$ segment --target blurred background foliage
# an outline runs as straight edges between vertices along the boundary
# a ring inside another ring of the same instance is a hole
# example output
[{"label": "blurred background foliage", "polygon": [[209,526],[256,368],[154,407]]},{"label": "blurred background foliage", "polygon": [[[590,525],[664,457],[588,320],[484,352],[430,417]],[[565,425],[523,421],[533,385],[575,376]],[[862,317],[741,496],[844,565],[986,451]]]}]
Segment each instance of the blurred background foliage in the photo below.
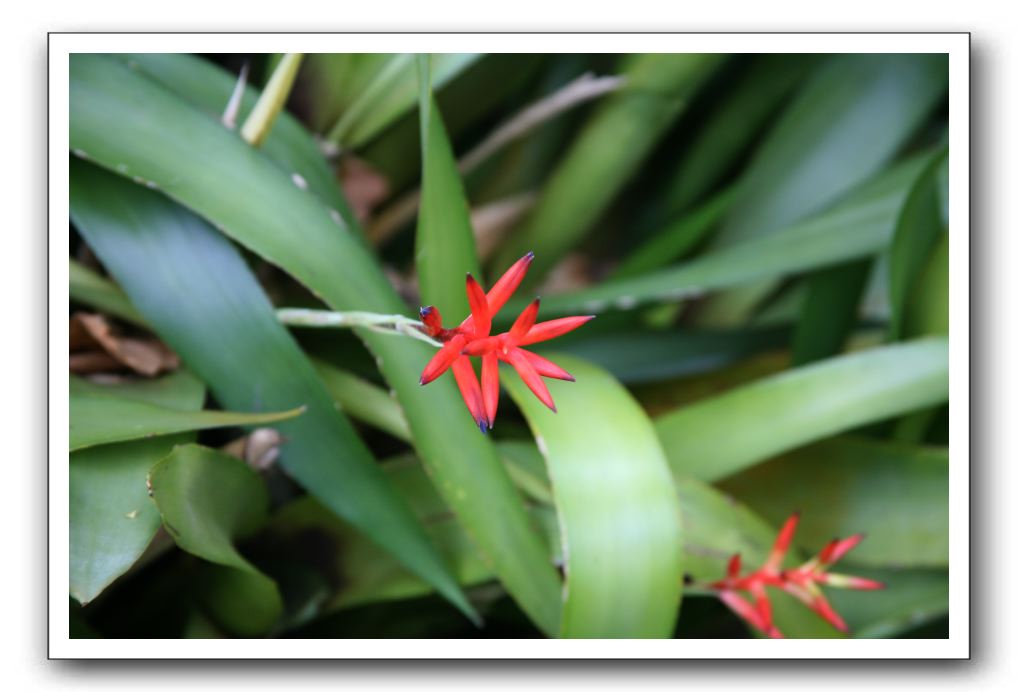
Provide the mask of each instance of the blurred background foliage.
[{"label": "blurred background foliage", "polygon": [[[856,637],[945,637],[948,630],[948,383],[947,58],[941,55],[447,55],[319,54],[305,55],[74,55],[71,60],[71,285],[70,624],[78,637],[753,637],[701,584],[721,576],[731,553],[757,566],[786,515],[804,511],[795,549],[805,559],[835,536],[868,533],[841,570],[886,581],[886,591],[830,594]],[[598,319],[548,347],[578,380],[548,383],[560,413],[544,411],[510,378],[495,431],[482,437],[447,376],[422,389],[416,382],[433,349],[418,341],[371,331],[286,328],[273,308],[300,307],[413,315],[419,305],[436,304],[449,325],[465,317],[464,271],[492,280],[529,249],[537,255],[519,295],[495,318],[500,330],[538,293],[544,316],[597,313]],[[788,637],[842,636],[798,604],[774,594],[775,620]],[[263,88],[287,103],[257,146],[247,136]]]}]

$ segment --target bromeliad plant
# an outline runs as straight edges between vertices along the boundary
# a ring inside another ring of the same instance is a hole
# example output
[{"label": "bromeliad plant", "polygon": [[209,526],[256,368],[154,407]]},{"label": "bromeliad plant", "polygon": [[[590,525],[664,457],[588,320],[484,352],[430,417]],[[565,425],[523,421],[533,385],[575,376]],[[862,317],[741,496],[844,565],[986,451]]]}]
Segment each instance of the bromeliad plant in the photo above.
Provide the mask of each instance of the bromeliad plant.
[{"label": "bromeliad plant", "polygon": [[[420,385],[427,385],[451,368],[467,407],[483,434],[493,427],[498,405],[499,389],[498,365],[500,361],[508,363],[514,367],[523,381],[539,400],[555,412],[555,403],[541,377],[572,381],[576,379],[556,364],[521,347],[555,338],[575,329],[593,319],[593,315],[567,317],[536,324],[540,298],[535,299],[518,317],[508,332],[490,336],[492,318],[506,303],[524,278],[535,255],[530,251],[514,263],[486,294],[476,280],[468,273],[466,279],[466,292],[471,312],[458,327],[447,329],[443,327],[439,310],[433,306],[421,307],[420,314],[425,333],[444,344],[426,366],[420,378]],[[481,357],[481,378],[479,382],[468,356]]]},{"label": "bromeliad plant", "polygon": [[[789,549],[799,521],[798,511],[785,522],[776,539],[769,556],[762,566],[748,575],[741,576],[741,555],[735,554],[729,560],[726,577],[708,585],[728,607],[749,624],[771,638],[784,638],[773,622],[771,603],[766,591],[767,586],[777,587],[796,598],[841,632],[848,632],[848,627],[823,594],[819,585],[864,590],[884,589],[882,583],[867,578],[828,573],[828,569],[865,538],[862,534],[856,534],[844,539],[832,539],[817,556],[795,568],[782,569],[781,565]],[[754,599],[752,603],[739,593],[746,592]]]}]

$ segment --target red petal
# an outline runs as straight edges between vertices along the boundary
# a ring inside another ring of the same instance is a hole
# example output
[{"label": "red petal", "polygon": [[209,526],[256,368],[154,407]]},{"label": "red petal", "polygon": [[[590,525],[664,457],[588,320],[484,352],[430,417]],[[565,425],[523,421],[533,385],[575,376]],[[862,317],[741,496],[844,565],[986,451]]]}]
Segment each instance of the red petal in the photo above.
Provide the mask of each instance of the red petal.
[{"label": "red petal", "polygon": [[465,342],[465,338],[461,335],[457,335],[448,341],[443,347],[439,349],[426,366],[420,378],[420,384],[425,385],[431,382],[442,374],[459,358]]},{"label": "red petal", "polygon": [[736,614],[752,626],[766,633],[768,629],[756,608],[744,598],[734,591],[728,590],[723,590],[718,595],[720,600],[726,605]]},{"label": "red petal", "polygon": [[556,409],[553,400],[546,386],[534,368],[521,350],[522,349],[514,348],[509,351],[507,357],[509,361],[517,371],[524,382],[531,390],[539,400],[556,413]]},{"label": "red petal", "polygon": [[474,278],[468,273],[466,277],[466,291],[473,321],[472,327],[475,337],[485,337],[489,335],[491,327],[491,315],[484,291]]},{"label": "red petal", "polygon": [[833,541],[822,553],[820,559],[821,564],[825,565],[831,565],[837,562],[846,554],[859,544],[864,538],[864,534],[856,534],[844,539]]},{"label": "red petal", "polygon": [[755,582],[750,586],[750,591],[756,600],[756,606],[759,612],[764,625],[763,629],[768,630],[773,626],[772,611],[770,601],[763,584],[759,582]]},{"label": "red petal", "polygon": [[503,339],[500,334],[499,336],[487,337],[472,340],[465,345],[461,353],[472,356],[481,356],[501,350],[503,346]]},{"label": "red petal", "polygon": [[596,316],[593,315],[558,318],[533,325],[523,338],[519,340],[518,345],[523,346],[548,340],[560,336],[573,330],[588,322]]},{"label": "red petal", "polygon": [[453,373],[467,407],[483,434],[490,428],[489,420],[486,413],[479,382],[468,357],[457,357],[452,365]]},{"label": "red petal", "polygon": [[[489,315],[493,316],[504,306],[523,279],[533,259],[533,251],[519,259],[506,271],[492,287],[487,296]],[[468,328],[473,326],[474,319],[472,315],[464,320],[460,327]]]},{"label": "red petal", "polygon": [[795,512],[785,523],[778,535],[767,561],[762,569],[765,571],[775,571],[779,570],[782,562],[790,546],[796,530],[799,519],[799,512]]},{"label": "red petal", "polygon": [[823,596],[818,594],[814,597],[812,605],[810,607],[818,614],[837,629],[843,632],[847,632],[848,628],[846,624],[840,616]]},{"label": "red petal", "polygon": [[876,590],[885,588],[885,585],[881,582],[861,577],[836,574],[824,574],[821,582],[836,588],[845,588],[861,590]]},{"label": "red petal", "polygon": [[544,377],[575,382],[575,378],[562,368],[551,361],[544,358],[534,353],[521,349],[519,349],[529,361],[539,375]]},{"label": "red petal", "polygon": [[488,420],[489,429],[493,427],[498,405],[499,389],[499,360],[496,352],[491,352],[484,355],[482,362],[481,387],[483,401]]},{"label": "red petal", "polygon": [[741,555],[738,553],[732,556],[728,564],[727,575],[730,578],[737,578],[741,569]]},{"label": "red petal", "polygon": [[528,332],[534,325],[539,310],[540,302],[540,298],[537,298],[521,312],[509,331],[509,337],[515,342],[519,342]]},{"label": "red petal", "polygon": [[426,333],[430,336],[435,337],[442,331],[441,316],[439,310],[433,306],[420,307],[420,317],[426,328]]}]

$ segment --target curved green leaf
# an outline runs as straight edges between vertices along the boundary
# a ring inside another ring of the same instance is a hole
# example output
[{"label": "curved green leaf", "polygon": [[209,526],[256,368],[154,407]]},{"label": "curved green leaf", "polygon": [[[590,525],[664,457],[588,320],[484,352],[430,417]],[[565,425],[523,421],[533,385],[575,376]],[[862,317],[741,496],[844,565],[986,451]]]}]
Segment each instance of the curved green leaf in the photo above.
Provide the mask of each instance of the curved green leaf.
[{"label": "curved green leaf", "polygon": [[[556,414],[539,402],[516,376],[506,378],[505,385],[525,415],[546,460],[562,533],[566,577],[561,636],[581,638],[670,637],[681,597],[681,535],[678,503],[666,462],[649,419],[625,389],[605,371],[573,357],[560,356],[553,359],[577,378],[575,383],[556,381],[547,383],[560,411]],[[590,425],[593,420],[611,424]]]},{"label": "curved green leaf", "polygon": [[380,473],[371,454],[345,418],[337,410],[307,358],[277,320],[273,308],[233,245],[195,215],[158,195],[87,164],[74,162],[71,179],[71,209],[77,226],[160,336],[208,383],[220,403],[240,407],[307,406],[306,414],[276,426],[286,440],[280,461],[290,474],[332,511],[345,517],[430,582],[468,614],[472,611],[417,522]]},{"label": "curved green leaf", "polygon": [[180,369],[172,373],[155,379],[125,379],[117,382],[100,384],[77,376],[71,376],[69,386],[71,398],[81,394],[90,395],[108,395],[181,411],[199,411],[203,406],[205,395],[205,385],[186,369]]},{"label": "curved green leaf", "polygon": [[[112,170],[126,160],[139,177],[211,220],[219,228],[307,285],[335,310],[362,310],[392,314],[406,309],[373,258],[316,197],[293,185],[275,164],[208,117],[145,78],[102,56],[77,54],[71,58],[71,146]],[[521,502],[488,440],[476,430],[451,378],[442,378],[421,389],[418,377],[433,352],[417,341],[358,330],[358,335],[379,360],[379,368],[399,398],[414,437],[414,444],[441,492],[462,521],[511,594],[544,632],[557,632],[561,582],[546,558],[541,538],[531,530]],[[118,131],[118,138],[107,137],[110,127]]]},{"label": "curved green leaf", "polygon": [[790,452],[725,480],[720,487],[738,498],[776,526],[788,515],[790,507],[800,509],[805,517],[795,537],[799,545],[817,553],[831,539],[861,532],[868,536],[846,559],[856,563],[879,566],[910,567],[946,566],[948,562],[948,457],[946,449],[916,447],[862,439],[836,438]]},{"label": "curved green leaf", "polygon": [[187,431],[223,427],[257,425],[282,421],[298,416],[304,411],[302,407],[276,413],[245,413],[226,411],[184,411],[147,404],[139,401],[102,394],[80,391],[70,395],[70,451],[97,445]]},{"label": "curved green leaf", "polygon": [[844,616],[855,638],[893,638],[947,614],[949,610],[949,578],[947,570],[900,570],[880,569],[856,570],[853,564],[853,572],[865,577],[878,580],[885,584],[887,588],[877,591],[856,591],[844,589],[829,589],[828,594],[833,607]]},{"label": "curved green leaf", "polygon": [[405,418],[398,402],[383,389],[371,383],[321,360],[312,359],[313,364],[327,390],[342,411],[349,416],[386,432],[401,440],[411,441],[411,435]]},{"label": "curved green leaf", "polygon": [[941,215],[940,184],[941,170],[947,168],[948,157],[946,150],[930,162],[923,174],[917,179],[900,214],[890,250],[889,269],[889,292],[892,315],[891,333],[894,338],[906,336],[906,307],[941,236],[945,231]]},{"label": "curved green leaf", "polygon": [[[266,632],[282,614],[282,601],[276,584],[245,559],[234,546],[234,540],[252,535],[267,519],[269,496],[263,481],[254,470],[238,459],[198,445],[177,446],[170,455],[153,466],[148,475],[149,490],[167,531],[181,549],[211,562],[242,572],[241,579],[215,571],[210,573],[212,578],[203,585],[206,604],[223,623],[242,634],[252,635]],[[220,588],[228,579],[234,593],[222,594]]]},{"label": "curved green leaf", "polygon": [[445,322],[451,325],[457,324],[467,316],[469,310],[463,280],[466,272],[480,278],[479,267],[468,205],[453,153],[439,112],[432,95],[430,56],[418,56],[418,67],[420,87],[420,123],[423,170],[420,205],[416,240],[415,263],[418,272],[422,304],[438,306]]},{"label": "curved green leaf", "polygon": [[814,273],[805,280],[805,296],[796,325],[792,346],[793,364],[800,365],[835,355],[841,351],[856,325],[860,314],[860,305],[870,275],[873,262],[872,258],[864,258],[831,267]]},{"label": "curved green leaf", "polygon": [[[283,110],[278,116],[270,133],[260,147],[262,151],[290,176],[295,185],[305,185],[327,205],[338,212],[348,227],[357,228],[356,220],[337,182],[334,174],[323,157],[316,141],[293,116]],[[219,118],[225,107],[235,86],[236,76],[202,58],[190,54],[141,53],[137,54],[119,54],[112,56],[126,61],[128,66],[156,80],[164,87],[200,108],[213,118]],[[238,121],[242,121],[258,101],[260,90],[248,84],[243,93]]]},{"label": "curved green leaf", "polygon": [[[775,278],[796,272],[830,265],[874,254],[890,242],[898,215],[914,179],[921,171],[927,157],[919,156],[902,163],[873,179],[843,203],[828,211],[760,238],[710,252],[678,266],[638,277],[613,281],[577,292],[549,297],[542,300],[542,314],[573,314],[579,312],[600,312],[606,309],[631,309],[642,303],[654,300],[680,300],[764,278]],[[523,307],[517,300],[506,306],[510,314]]]},{"label": "curved green leaf", "polygon": [[582,129],[544,187],[539,201],[529,220],[499,256],[496,264],[504,269],[526,251],[535,251],[535,258],[527,278],[529,284],[539,278],[580,241],[638,168],[701,84],[721,62],[723,56],[715,54],[642,54],[628,57],[622,70],[628,85],[607,99]]},{"label": "curved green leaf", "polygon": [[114,283],[76,261],[71,259],[69,265],[69,292],[71,301],[80,303],[97,308],[101,311],[139,325],[144,322],[128,299]]},{"label": "curved green leaf", "polygon": [[848,429],[948,400],[948,346],[946,338],[930,338],[844,355],[769,377],[656,418],[656,426],[674,473],[710,481],[723,478],[779,453]]}]

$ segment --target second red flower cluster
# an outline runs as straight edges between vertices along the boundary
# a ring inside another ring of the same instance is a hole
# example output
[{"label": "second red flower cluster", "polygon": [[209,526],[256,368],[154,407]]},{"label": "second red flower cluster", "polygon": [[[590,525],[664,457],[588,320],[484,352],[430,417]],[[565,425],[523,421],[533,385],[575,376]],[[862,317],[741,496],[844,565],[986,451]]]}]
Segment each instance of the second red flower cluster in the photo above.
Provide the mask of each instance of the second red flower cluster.
[{"label": "second red flower cluster", "polygon": [[[469,411],[483,433],[493,427],[498,404],[499,388],[498,364],[501,360],[512,365],[529,388],[552,411],[556,410],[553,400],[541,377],[575,381],[570,374],[550,361],[521,347],[551,339],[571,331],[593,319],[593,315],[568,317],[536,323],[540,300],[536,299],[520,314],[508,332],[491,336],[492,317],[504,306],[523,279],[534,257],[532,252],[517,260],[494,285],[487,294],[469,273],[466,278],[466,291],[471,313],[459,326],[449,329],[442,327],[440,312],[433,306],[421,307],[420,314],[426,333],[444,344],[423,370],[419,384],[425,385],[439,377],[450,367]],[[468,356],[481,357],[481,377],[479,381]]]}]

